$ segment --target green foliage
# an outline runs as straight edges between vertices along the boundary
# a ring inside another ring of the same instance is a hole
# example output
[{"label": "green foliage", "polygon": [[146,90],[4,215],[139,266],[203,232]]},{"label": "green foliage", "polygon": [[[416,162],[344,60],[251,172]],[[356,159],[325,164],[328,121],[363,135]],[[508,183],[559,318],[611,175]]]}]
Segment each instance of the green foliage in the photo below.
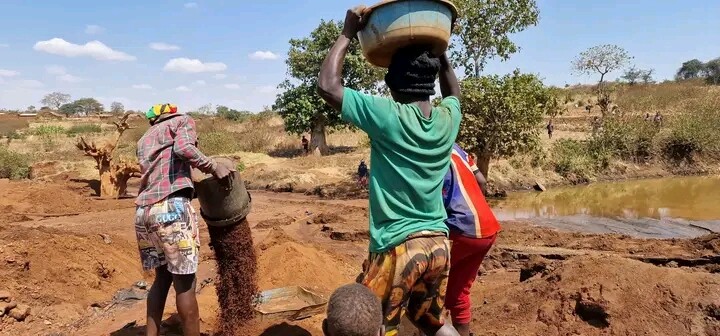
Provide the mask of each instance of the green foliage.
[{"label": "green foliage", "polygon": [[479,77],[488,60],[497,57],[505,61],[513,54],[519,51],[519,47],[510,40],[510,36],[538,23],[539,13],[536,2],[532,0],[500,0],[496,1],[474,0],[456,0],[452,2],[458,7],[459,16],[454,27],[454,33],[457,40],[453,43],[452,56],[455,65],[463,67],[467,76]]},{"label": "green foliage", "polygon": [[211,155],[230,154],[239,151],[240,147],[238,142],[234,137],[232,133],[224,131],[203,132],[199,137],[198,142],[199,149],[206,155],[213,156]]},{"label": "green foliage", "polygon": [[716,130],[720,129],[720,100],[716,100],[708,102],[704,102],[688,106],[688,110],[672,123],[670,133],[658,141],[663,156],[667,159],[673,162],[692,162],[695,155],[701,155],[707,158],[720,159],[720,133]]},{"label": "green foliage", "polygon": [[553,144],[551,151],[552,162],[555,172],[569,179],[579,181],[586,181],[590,179],[594,173],[594,165],[592,156],[588,152],[586,143],[581,141],[569,139],[560,139]]},{"label": "green foliage", "polygon": [[123,104],[119,102],[112,102],[111,105],[110,109],[113,114],[122,114],[125,112],[125,108]]},{"label": "green foliage", "polygon": [[[341,33],[343,25],[339,22],[322,20],[319,25],[308,37],[289,40],[290,48],[286,62],[288,69],[288,74],[291,78],[281,83],[279,87],[285,92],[279,94],[273,107],[285,121],[286,130],[291,133],[300,134],[312,129],[330,127],[332,130],[349,126],[340,119],[340,114],[329,106],[317,95],[316,90],[319,70],[325,57],[337,38]],[[345,86],[372,93],[378,93],[384,73],[381,69],[371,65],[364,57],[358,41],[353,40],[348,50],[343,69],[343,82]]]},{"label": "green foliage", "polygon": [[239,111],[219,104],[216,108],[216,116],[230,121],[238,122],[242,121],[246,119],[252,115],[249,111]]},{"label": "green foliage", "polygon": [[624,68],[632,58],[626,50],[620,46],[607,44],[589,48],[578,55],[571,65],[573,69],[577,74],[587,75],[600,74],[599,84],[603,83],[605,75],[614,71]]},{"label": "green foliage", "polygon": [[537,148],[539,139],[538,135],[539,131],[538,126],[542,121],[544,115],[552,114],[551,110],[557,108],[557,100],[551,89],[547,88],[534,74],[522,74],[517,70],[511,74],[500,77],[495,75],[476,78],[466,78],[461,84],[463,95],[462,99],[463,119],[458,139],[463,148],[469,151],[481,154],[486,153],[495,158],[507,157]]},{"label": "green foliage", "polygon": [[51,125],[40,125],[30,130],[31,134],[39,136],[56,136],[61,134],[65,134],[67,132],[65,128],[61,126]]},{"label": "green foliage", "polygon": [[62,105],[67,103],[71,101],[71,95],[59,92],[53,92],[44,96],[40,102],[45,105],[55,110],[59,109]]},{"label": "green foliage", "polygon": [[6,147],[0,145],[0,178],[19,179],[27,178],[29,175],[30,159],[28,155],[12,151]]},{"label": "green foliage", "polygon": [[82,134],[101,133],[102,129],[100,125],[96,124],[76,124],[69,128],[66,132],[69,136],[81,135]]},{"label": "green foliage", "polygon": [[629,85],[635,85],[640,79],[642,75],[642,70],[638,69],[633,66],[625,71],[621,78],[625,80]]},{"label": "green foliage", "polygon": [[705,69],[705,64],[698,59],[694,59],[683,63],[681,67],[677,72],[676,77],[677,80],[686,80],[698,78],[702,76]]},{"label": "green foliage", "polygon": [[708,62],[704,65],[704,72],[706,80],[708,84],[716,85],[720,85],[720,58],[716,58]]},{"label": "green foliage", "polygon": [[59,107],[60,112],[67,115],[87,115],[95,113],[100,113],[104,111],[104,106],[94,98],[83,98],[75,101],[71,103],[64,104]]}]

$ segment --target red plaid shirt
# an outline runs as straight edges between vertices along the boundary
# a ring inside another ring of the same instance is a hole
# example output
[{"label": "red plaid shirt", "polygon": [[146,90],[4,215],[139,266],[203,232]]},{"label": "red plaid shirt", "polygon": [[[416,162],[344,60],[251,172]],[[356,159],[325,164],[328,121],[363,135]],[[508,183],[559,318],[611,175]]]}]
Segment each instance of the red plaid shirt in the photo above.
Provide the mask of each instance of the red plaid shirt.
[{"label": "red plaid shirt", "polygon": [[142,174],[140,192],[136,200],[136,206],[149,206],[162,201],[175,192],[187,188],[193,188],[191,177],[191,167],[195,167],[205,173],[211,173],[215,168],[215,162],[201,153],[196,146],[197,138],[194,119],[186,115],[174,115],[150,127],[137,144],[137,155]]}]

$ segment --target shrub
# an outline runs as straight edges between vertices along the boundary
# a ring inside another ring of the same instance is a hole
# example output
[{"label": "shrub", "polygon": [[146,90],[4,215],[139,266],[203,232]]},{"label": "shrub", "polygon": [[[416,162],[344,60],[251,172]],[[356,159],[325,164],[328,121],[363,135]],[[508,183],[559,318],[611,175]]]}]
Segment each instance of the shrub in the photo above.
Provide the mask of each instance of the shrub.
[{"label": "shrub", "polygon": [[32,134],[40,136],[53,136],[62,134],[66,133],[66,129],[65,128],[61,126],[51,125],[40,125],[37,127],[32,129],[31,132]]},{"label": "shrub", "polygon": [[716,159],[720,158],[720,135],[717,130],[720,128],[720,99],[691,104],[670,126],[670,130],[668,135],[658,141],[662,155],[666,158],[674,162],[686,161],[687,162],[692,162],[694,155],[701,155],[708,158]]},{"label": "shrub", "polygon": [[588,147],[586,142],[582,141],[567,139],[561,139],[554,143],[551,152],[553,160],[554,170],[563,177],[580,182],[588,180],[593,175],[595,170],[593,158],[588,151]]},{"label": "shrub", "polygon": [[3,146],[0,146],[0,178],[21,179],[29,177],[30,166],[30,160],[29,156],[21,153],[14,152]]},{"label": "shrub", "polygon": [[198,145],[200,150],[206,155],[213,156],[211,155],[230,154],[239,151],[240,147],[238,142],[231,132],[219,131],[211,131],[209,132],[199,134]]},{"label": "shrub", "polygon": [[94,124],[80,124],[78,125],[74,125],[69,129],[68,129],[66,133],[70,136],[73,136],[82,134],[97,133],[101,133],[102,129],[100,125]]}]

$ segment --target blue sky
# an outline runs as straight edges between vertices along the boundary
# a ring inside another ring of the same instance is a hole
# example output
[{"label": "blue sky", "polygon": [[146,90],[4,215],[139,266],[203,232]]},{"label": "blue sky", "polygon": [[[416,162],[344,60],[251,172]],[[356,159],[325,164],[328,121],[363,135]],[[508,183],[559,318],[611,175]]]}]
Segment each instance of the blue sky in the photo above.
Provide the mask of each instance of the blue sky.
[{"label": "blue sky", "polygon": [[[213,0],[96,1],[78,0],[54,1],[4,0],[0,2],[0,108],[23,108],[29,105],[40,106],[39,100],[48,92],[57,91],[67,92],[75,98],[95,97],[108,106],[113,101],[120,101],[128,108],[144,110],[153,103],[174,102],[186,111],[208,103],[255,111],[273,103],[277,84],[285,77],[284,59],[289,38],[306,36],[321,19],[343,19],[345,10],[358,2],[345,0],[290,1],[284,0],[251,1]],[[539,0],[540,24],[512,37],[522,49],[507,62],[490,61],[485,73],[505,74],[516,68],[541,75],[547,84],[559,85],[587,82],[593,79],[574,76],[569,71],[571,60],[580,52],[594,45],[610,43],[624,47],[635,57],[634,64],[641,68],[655,68],[657,79],[671,78],[682,62],[695,58],[705,61],[720,55],[714,34],[718,27],[719,1],[692,1],[608,0],[601,2],[561,0]]]}]

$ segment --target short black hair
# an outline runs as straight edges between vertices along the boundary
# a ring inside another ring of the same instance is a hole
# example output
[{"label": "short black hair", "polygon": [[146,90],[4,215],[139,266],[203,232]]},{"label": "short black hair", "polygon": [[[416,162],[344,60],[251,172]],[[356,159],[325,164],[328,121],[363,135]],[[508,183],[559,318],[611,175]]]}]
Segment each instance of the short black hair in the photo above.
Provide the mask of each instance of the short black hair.
[{"label": "short black hair", "polygon": [[327,306],[327,332],[332,336],[376,336],[381,329],[383,317],[382,310],[382,306],[379,299],[366,287],[360,284],[355,283],[346,285],[339,288],[332,294]]},{"label": "short black hair", "polygon": [[435,94],[435,82],[441,65],[439,58],[432,53],[430,46],[420,45],[412,45],[398,49],[392,58],[385,79],[387,86],[393,91],[414,96],[419,96],[428,97]]}]

